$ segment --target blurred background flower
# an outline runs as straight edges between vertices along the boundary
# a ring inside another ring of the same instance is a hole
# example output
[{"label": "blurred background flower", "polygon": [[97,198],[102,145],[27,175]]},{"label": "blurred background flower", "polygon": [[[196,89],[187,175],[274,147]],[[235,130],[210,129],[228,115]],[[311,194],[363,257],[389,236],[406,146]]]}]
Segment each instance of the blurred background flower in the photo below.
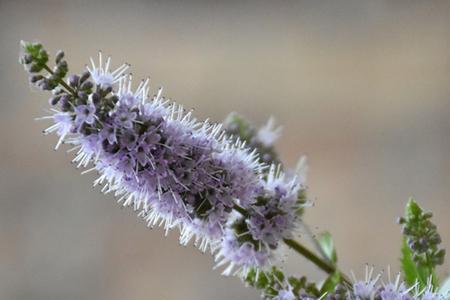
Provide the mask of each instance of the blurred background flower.
[{"label": "blurred background flower", "polygon": [[[433,212],[445,247],[450,248],[450,43],[450,1],[224,1],[220,2],[196,1],[1,1],[0,6],[0,214],[0,299],[179,299],[259,299],[259,291],[244,288],[237,278],[222,278],[217,271],[212,271],[213,259],[190,247],[179,247],[175,231],[165,239],[160,229],[151,231],[129,210],[118,210],[113,198],[89,189],[94,175],[79,176],[79,171],[70,167],[65,151],[53,152],[57,137],[42,137],[40,133],[48,124],[34,122],[34,118],[45,114],[41,110],[48,97],[42,93],[30,90],[23,69],[17,62],[20,40],[41,40],[50,51],[64,49],[74,72],[81,72],[84,64],[100,50],[113,56],[114,68],[124,61],[132,64],[136,79],[150,75],[153,91],[163,84],[166,96],[195,109],[196,116],[221,121],[231,111],[238,111],[261,126],[271,114],[284,129],[277,145],[283,160],[293,167],[301,154],[309,155],[309,193],[316,205],[304,214],[315,233],[329,228],[334,236],[342,269],[361,273],[366,262],[382,268],[389,264],[397,271],[401,232],[395,222],[409,196],[414,196],[426,209]],[[321,279],[323,274],[297,256],[291,256],[286,265],[288,272],[312,274],[311,279]],[[448,261],[440,271],[448,275],[450,268]]]}]

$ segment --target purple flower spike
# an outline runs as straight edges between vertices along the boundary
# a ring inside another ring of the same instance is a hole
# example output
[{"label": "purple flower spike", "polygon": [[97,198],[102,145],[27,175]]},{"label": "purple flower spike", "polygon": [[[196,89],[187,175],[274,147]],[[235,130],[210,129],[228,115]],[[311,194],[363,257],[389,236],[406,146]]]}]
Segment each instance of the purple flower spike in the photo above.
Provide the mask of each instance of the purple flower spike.
[{"label": "purple flower spike", "polygon": [[[257,153],[245,147],[243,143],[227,137],[221,129],[221,124],[211,124],[207,121],[199,122],[181,106],[164,100],[160,91],[149,100],[148,80],[141,81],[136,90],[131,89],[131,76],[122,75],[126,67],[122,66],[114,71],[109,71],[110,59],[103,63],[100,53],[99,64],[89,68],[90,76],[81,76],[78,80],[82,86],[91,86],[79,98],[69,97],[63,107],[69,111],[53,118],[57,123],[48,129],[61,135],[60,143],[64,141],[73,144],[78,151],[74,160],[77,165],[85,167],[90,163],[99,175],[94,185],[103,185],[102,191],[115,193],[124,206],[132,205],[151,226],[163,225],[166,231],[175,227],[180,229],[180,243],[185,245],[192,240],[203,251],[209,249],[213,252],[224,254],[227,261],[239,269],[253,267],[268,267],[280,240],[290,236],[299,220],[295,212],[298,207],[296,202],[299,186],[295,180],[289,180],[272,170],[263,181],[263,172],[267,167],[259,162]],[[242,243],[232,226],[235,221],[245,227],[253,242]],[[249,211],[248,220],[232,217],[236,204]],[[265,199],[262,204],[258,199]]]}]

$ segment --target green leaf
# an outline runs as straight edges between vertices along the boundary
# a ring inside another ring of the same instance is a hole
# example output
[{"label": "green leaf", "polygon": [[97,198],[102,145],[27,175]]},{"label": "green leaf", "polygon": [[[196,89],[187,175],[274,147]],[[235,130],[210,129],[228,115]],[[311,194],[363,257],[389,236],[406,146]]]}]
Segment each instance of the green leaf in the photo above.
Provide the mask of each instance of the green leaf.
[{"label": "green leaf", "polygon": [[422,213],[422,209],[420,207],[415,201],[413,198],[410,198],[406,206],[405,211],[405,217],[409,219],[413,219],[420,215]]},{"label": "green leaf", "polygon": [[341,279],[341,276],[339,272],[336,272],[332,274],[324,281],[320,290],[320,294],[322,295],[326,293],[330,293],[334,292],[336,285],[340,283]]},{"label": "green leaf", "polygon": [[331,234],[328,232],[323,232],[318,236],[317,240],[320,246],[321,251],[324,256],[331,262],[332,262],[334,266],[337,262],[337,256],[336,252]]},{"label": "green leaf", "polygon": [[422,286],[427,283],[425,282],[420,278],[418,270],[416,265],[412,258],[412,254],[410,249],[407,244],[405,237],[403,240],[403,244],[401,250],[402,255],[400,260],[405,282],[410,286],[414,285],[417,279],[421,285]]},{"label": "green leaf", "polygon": [[428,280],[431,275],[432,282],[434,286],[438,286],[438,281],[436,276],[435,276],[434,272],[430,272],[429,268],[421,265],[418,265],[414,262],[411,249],[407,245],[406,239],[404,239],[401,251],[402,253],[401,262],[401,266],[403,273],[405,282],[410,286],[414,286],[417,283],[420,289],[427,287]]}]

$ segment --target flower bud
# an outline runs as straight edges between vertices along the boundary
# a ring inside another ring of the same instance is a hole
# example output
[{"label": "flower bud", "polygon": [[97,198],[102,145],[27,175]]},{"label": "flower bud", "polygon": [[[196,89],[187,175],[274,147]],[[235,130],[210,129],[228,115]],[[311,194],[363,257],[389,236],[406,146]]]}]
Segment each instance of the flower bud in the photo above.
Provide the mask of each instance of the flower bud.
[{"label": "flower bud", "polygon": [[80,79],[80,83],[82,83],[87,80],[90,76],[90,75],[89,71],[84,71],[81,76]]},{"label": "flower bud", "polygon": [[30,83],[35,83],[40,80],[44,78],[42,75],[31,75],[29,78]]},{"label": "flower bud", "polygon": [[60,98],[61,108],[63,112],[69,111],[71,107],[70,102],[70,96],[66,95],[64,95]]},{"label": "flower bud", "polygon": [[80,99],[83,100],[87,100],[88,96],[88,95],[87,93],[83,91],[79,91],[77,94]]},{"label": "flower bud", "polygon": [[41,64],[44,64],[48,62],[48,52],[44,49],[43,48],[39,50],[38,59]]},{"label": "flower bud", "polygon": [[53,96],[55,97],[51,97],[49,100],[49,104],[53,106],[57,104],[60,101],[61,97],[62,96]]},{"label": "flower bud", "polygon": [[92,89],[93,86],[92,82],[88,81],[86,81],[82,83],[80,87],[80,89],[84,90],[88,90]]},{"label": "flower bud", "polygon": [[38,82],[38,87],[42,90],[51,90],[49,82],[49,80],[45,78],[44,78]]},{"label": "flower bud", "polygon": [[32,73],[36,73],[40,72],[43,68],[43,66],[39,64],[35,63],[33,63],[28,65],[27,64],[27,68],[28,72]]},{"label": "flower bud", "polygon": [[118,102],[119,100],[119,98],[115,95],[114,95],[110,97],[109,100],[110,101],[114,104]]},{"label": "flower bud", "polygon": [[59,61],[61,62],[57,65],[55,72],[56,75],[61,78],[65,76],[67,74],[68,70],[68,66],[66,61],[64,59],[63,61]]},{"label": "flower bud", "polygon": [[64,57],[64,52],[61,50],[59,50],[56,55],[55,58],[56,65],[57,64],[61,63],[60,62]]},{"label": "flower bud", "polygon": [[29,54],[24,54],[21,58],[21,63],[24,64],[29,64],[33,61],[33,57]]},{"label": "flower bud", "polygon": [[71,74],[68,80],[69,85],[74,88],[78,86],[79,82],[79,78],[80,79],[78,75],[73,74],[72,76]]},{"label": "flower bud", "polygon": [[94,105],[98,105],[100,102],[101,98],[99,94],[97,93],[92,93],[90,96],[90,98],[92,102]]},{"label": "flower bud", "polygon": [[102,90],[102,94],[105,96],[112,92],[112,86],[107,86],[106,88]]}]

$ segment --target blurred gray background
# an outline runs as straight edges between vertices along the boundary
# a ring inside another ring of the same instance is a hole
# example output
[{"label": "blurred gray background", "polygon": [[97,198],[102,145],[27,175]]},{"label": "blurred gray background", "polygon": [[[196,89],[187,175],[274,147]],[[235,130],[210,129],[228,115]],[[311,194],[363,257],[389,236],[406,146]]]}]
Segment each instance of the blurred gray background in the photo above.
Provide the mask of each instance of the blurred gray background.
[{"label": "blurred gray background", "polygon": [[[212,269],[212,259],[189,246],[185,248],[178,245],[176,231],[164,238],[161,230],[149,230],[129,209],[119,209],[113,198],[91,188],[92,176],[82,176],[69,162],[71,155],[63,151],[53,152],[56,137],[42,137],[41,132],[47,124],[33,119],[44,114],[48,96],[30,88],[21,66],[17,63],[20,39],[39,40],[53,53],[64,48],[73,72],[80,72],[90,56],[100,49],[113,56],[114,63],[130,62],[136,78],[150,76],[154,90],[163,84],[166,96],[195,109],[197,117],[220,121],[231,111],[241,112],[260,125],[272,114],[284,128],[284,134],[277,146],[286,164],[293,165],[301,154],[307,154],[310,163],[309,194],[316,205],[307,210],[306,219],[316,233],[329,228],[335,237],[342,269],[362,274],[365,263],[373,264],[380,270],[389,266],[397,273],[401,232],[395,222],[409,196],[414,196],[428,209],[433,211],[446,248],[450,248],[450,1],[193,1],[0,1],[0,299],[66,300],[77,299],[259,299],[259,293],[242,285],[236,278],[225,278]],[[324,275],[301,258],[291,254],[286,267],[287,272],[310,275],[312,279],[321,280]],[[439,270],[441,275],[450,274],[449,262]]]}]

